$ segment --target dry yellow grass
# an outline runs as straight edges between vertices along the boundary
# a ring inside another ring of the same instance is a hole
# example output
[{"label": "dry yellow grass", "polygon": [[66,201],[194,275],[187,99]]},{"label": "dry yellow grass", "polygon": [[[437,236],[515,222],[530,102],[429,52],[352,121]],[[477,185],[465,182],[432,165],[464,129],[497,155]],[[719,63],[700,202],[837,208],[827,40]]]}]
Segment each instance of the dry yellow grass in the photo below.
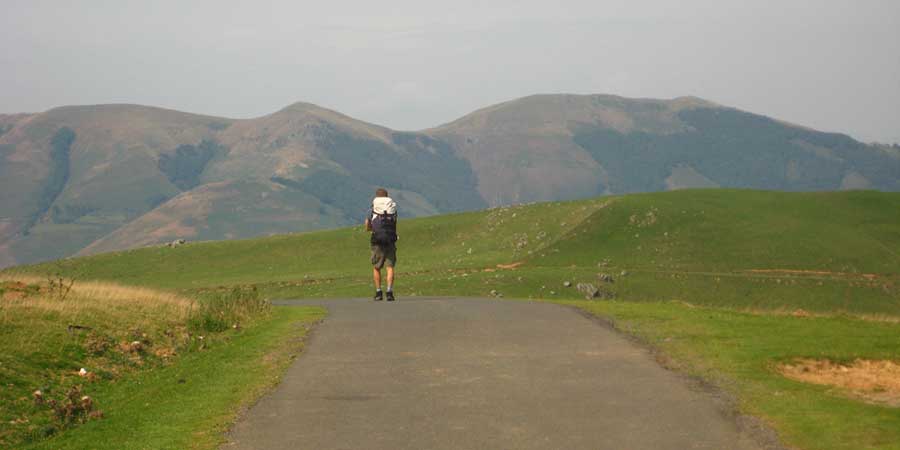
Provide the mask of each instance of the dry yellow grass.
[{"label": "dry yellow grass", "polygon": [[91,281],[75,281],[68,295],[63,299],[50,291],[47,280],[26,276],[12,276],[1,281],[7,281],[40,286],[41,290],[35,295],[30,295],[19,298],[8,298],[3,304],[3,308],[34,308],[73,316],[88,310],[98,310],[113,311],[125,308],[149,311],[165,311],[174,318],[186,318],[193,305],[193,300],[170,293],[147,288],[127,286],[107,282]]},{"label": "dry yellow grass", "polygon": [[146,288],[125,286],[106,282],[87,281],[74,283],[70,292],[63,298],[51,288],[47,280],[34,277],[14,276],[1,281],[41,287],[39,291],[8,291],[0,302],[0,327],[12,327],[30,330],[26,333],[14,333],[10,338],[16,338],[18,345],[37,350],[48,335],[70,332],[69,326],[79,326],[103,332],[112,336],[124,337],[135,330],[152,332],[171,327],[184,326],[194,307],[194,301],[171,293]]},{"label": "dry yellow grass", "polygon": [[[900,324],[900,316],[889,314],[877,314],[857,313],[845,311],[833,312],[826,313],[820,312],[813,312],[798,308],[788,308],[782,307],[769,309],[761,308],[726,308],[737,312],[759,316],[789,316],[797,318],[822,318],[826,319],[843,318],[848,318],[868,322],[896,324]],[[691,309],[723,309],[721,308],[695,304],[681,300],[672,300],[671,303],[679,304]]]},{"label": "dry yellow grass", "polygon": [[900,364],[892,361],[876,361],[859,359],[849,364],[840,364],[825,360],[800,359],[790,364],[784,364],[779,367],[779,371],[785,376],[791,379],[804,382],[837,387],[847,391],[852,395],[869,402],[894,406],[900,406]]},{"label": "dry yellow grass", "polygon": [[767,316],[771,315],[778,316],[790,316],[800,318],[832,318],[845,317],[868,322],[889,323],[895,324],[900,323],[900,316],[885,314],[874,314],[843,312],[834,312],[830,313],[812,312],[797,308],[781,308],[771,309],[743,308],[738,311],[759,316]]}]

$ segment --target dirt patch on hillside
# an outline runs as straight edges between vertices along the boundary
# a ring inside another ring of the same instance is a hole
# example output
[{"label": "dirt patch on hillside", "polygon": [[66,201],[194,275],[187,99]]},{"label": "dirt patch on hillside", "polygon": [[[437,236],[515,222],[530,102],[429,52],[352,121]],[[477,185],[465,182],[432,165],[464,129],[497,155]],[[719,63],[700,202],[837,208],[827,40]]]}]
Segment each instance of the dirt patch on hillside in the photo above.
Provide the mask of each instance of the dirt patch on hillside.
[{"label": "dirt patch on hillside", "polygon": [[744,271],[749,273],[770,274],[804,275],[810,275],[855,278],[862,278],[868,280],[874,280],[878,278],[878,274],[836,272],[828,271],[790,269],[752,269]]},{"label": "dirt patch on hillside", "polygon": [[798,381],[836,387],[846,391],[852,395],[867,402],[896,407],[900,407],[900,363],[884,360],[863,360],[859,359],[850,364],[841,364],[826,360],[801,359],[789,364],[782,364],[778,369],[785,377]]},{"label": "dirt patch on hillside", "polygon": [[39,287],[35,285],[30,285],[17,281],[0,281],[0,299],[7,300],[16,300],[24,298],[31,294],[35,294],[39,292]]}]

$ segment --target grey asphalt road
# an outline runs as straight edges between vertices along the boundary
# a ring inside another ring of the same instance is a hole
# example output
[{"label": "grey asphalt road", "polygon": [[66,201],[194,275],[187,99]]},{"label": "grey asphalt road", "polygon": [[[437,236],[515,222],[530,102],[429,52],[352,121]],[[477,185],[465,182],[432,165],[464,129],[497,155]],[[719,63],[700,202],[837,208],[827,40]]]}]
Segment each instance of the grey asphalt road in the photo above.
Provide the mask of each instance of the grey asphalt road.
[{"label": "grey asphalt road", "polygon": [[315,330],[304,354],[290,367],[281,384],[245,414],[229,434],[225,449],[754,449],[766,446],[742,429],[715,394],[658,365],[651,352],[571,308],[544,303],[482,299],[416,298],[390,303],[356,299],[280,302],[285,304],[326,306],[330,314]]}]

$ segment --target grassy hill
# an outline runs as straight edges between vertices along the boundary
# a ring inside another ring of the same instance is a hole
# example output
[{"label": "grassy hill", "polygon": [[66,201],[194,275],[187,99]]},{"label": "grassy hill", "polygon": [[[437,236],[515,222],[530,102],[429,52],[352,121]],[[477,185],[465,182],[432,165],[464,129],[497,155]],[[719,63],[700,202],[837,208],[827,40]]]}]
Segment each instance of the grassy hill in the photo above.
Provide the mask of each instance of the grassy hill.
[{"label": "grassy hill", "polygon": [[[716,385],[739,413],[761,417],[789,447],[810,449],[895,448],[900,439],[900,394],[876,384],[865,389],[805,383],[784,375],[786,368],[811,360],[820,366],[831,364],[848,374],[860,367],[894,367],[900,356],[900,194],[869,191],[801,193],[736,190],[682,190],[673,192],[601,197],[587,200],[533,204],[405,220],[399,226],[397,293],[401,299],[421,295],[460,295],[534,299],[570,305],[599,316],[657,350],[663,364]],[[84,280],[103,280],[174,293],[180,298],[221,298],[233,292],[257,292],[268,298],[367,296],[371,294],[367,234],[359,227],[232,241],[193,243],[176,248],[150,247],[11,269],[0,273],[0,279],[33,277],[52,272]],[[576,285],[589,282],[612,298],[584,300]],[[74,434],[71,442],[87,442],[97,425]]]},{"label": "grassy hill", "polygon": [[[898,290],[900,259],[900,194],[871,192],[821,193],[792,193],[732,190],[688,190],[675,192],[604,197],[588,200],[509,207],[401,221],[399,244],[403,293],[488,295],[493,289],[507,296],[530,298],[577,298],[575,290],[562,288],[563,281],[594,283],[598,271],[613,275],[617,298],[634,301],[679,299],[699,304],[773,309],[784,308],[862,313],[900,313]],[[88,278],[113,280],[136,285],[162,287],[190,292],[253,285],[269,296],[368,295],[367,235],[358,227],[235,241],[199,243],[177,248],[155,247],[93,256],[21,269],[40,272],[61,265],[66,272]]]},{"label": "grassy hill", "polygon": [[182,238],[191,240],[228,239],[331,228],[356,223],[375,187],[384,186],[405,206],[401,215],[414,217],[530,202],[589,198],[597,195],[712,187],[815,191],[846,189],[900,190],[900,157],[893,148],[862,144],[844,135],[819,132],[693,98],[667,100],[631,99],[607,95],[536,95],[485,108],[443,126],[419,132],[400,132],[357,120],[311,104],[297,103],[260,118],[237,120],[136,105],[67,106],[36,114],[0,116],[0,251],[0,267],[135,247]]}]

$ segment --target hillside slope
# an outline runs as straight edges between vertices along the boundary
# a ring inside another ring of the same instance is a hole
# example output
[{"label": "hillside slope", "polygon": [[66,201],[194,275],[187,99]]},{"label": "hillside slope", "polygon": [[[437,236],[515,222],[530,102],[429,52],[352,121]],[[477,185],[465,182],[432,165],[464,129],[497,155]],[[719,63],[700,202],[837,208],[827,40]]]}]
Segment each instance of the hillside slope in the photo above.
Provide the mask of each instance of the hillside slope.
[{"label": "hillside slope", "polygon": [[479,179],[479,190],[492,206],[514,203],[584,197],[605,193],[647,192],[689,188],[718,187],[802,191],[858,189],[900,190],[900,159],[893,153],[857,142],[845,135],[819,132],[690,97],[671,100],[631,99],[606,95],[536,95],[482,109],[451,123],[428,131],[437,138],[451,143],[472,165]]},{"label": "hillside slope", "polygon": [[[399,295],[490,295],[492,291],[523,298],[577,298],[581,295],[562,281],[597,283],[597,272],[612,274],[616,280],[610,287],[620,299],[637,301],[680,300],[709,305],[774,310],[838,311],[900,315],[900,193],[858,192],[836,193],[792,193],[734,190],[685,190],[674,192],[624,195],[568,202],[544,203],[406,220],[399,225]],[[366,296],[371,290],[367,234],[358,227],[244,240],[192,244],[177,248],[146,248],[64,261],[61,269],[78,277],[197,292],[252,285],[271,297]],[[55,263],[21,268],[30,274],[59,270]]]},{"label": "hillside slope", "polygon": [[335,227],[358,222],[375,186],[386,186],[402,206],[401,214],[411,217],[521,203],[593,197],[597,195],[707,187],[728,187],[811,191],[847,189],[900,190],[900,156],[889,147],[866,146],[843,135],[813,131],[693,98],[667,100],[627,99],[613,96],[537,95],[485,108],[441,127],[419,132],[397,132],[306,103],[297,103],[259,119],[235,120],[134,105],[63,106],[40,114],[0,116],[0,248],[0,267],[68,256],[157,244],[179,238],[194,240],[228,239]]},{"label": "hillside slope", "polygon": [[[888,372],[900,358],[900,194],[868,191],[796,193],[768,191],[709,189],[607,196],[575,201],[542,203],[400,220],[396,290],[400,302],[453,315],[452,301],[430,302],[428,296],[535,299],[577,307],[654,348],[662,365],[718,387],[744,421],[753,415],[774,428],[785,447],[817,449],[895,448],[900,432],[896,390]],[[330,297],[334,303],[373,294],[367,233],[357,227],[247,239],[128,250],[0,271],[0,279],[43,279],[48,272],[77,278],[75,286],[90,285],[93,278],[178,292],[178,296],[217,299],[229,293],[257,293],[270,300]],[[839,367],[850,386],[825,379],[825,386],[783,376],[784,366],[812,361],[810,376],[822,367]],[[134,430],[133,419],[145,425],[144,406],[109,418]],[[553,341],[553,334],[536,325],[527,336]],[[584,283],[603,291],[603,298],[584,299]],[[133,388],[123,392],[128,405],[135,405]],[[185,376],[180,367],[177,375],[165,379],[168,386],[183,386],[169,381]],[[10,414],[9,427],[26,427],[18,421]],[[53,331],[70,340],[62,325]],[[454,331],[440,337],[453,343]],[[372,307],[394,309],[390,303]]]}]

